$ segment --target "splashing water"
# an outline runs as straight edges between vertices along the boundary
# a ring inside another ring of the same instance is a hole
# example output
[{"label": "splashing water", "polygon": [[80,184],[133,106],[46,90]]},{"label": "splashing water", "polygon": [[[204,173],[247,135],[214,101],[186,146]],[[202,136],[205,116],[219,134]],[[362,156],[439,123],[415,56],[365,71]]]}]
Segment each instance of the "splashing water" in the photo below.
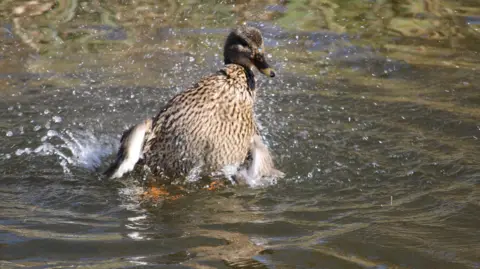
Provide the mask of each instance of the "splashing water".
[{"label": "splashing water", "polygon": [[[29,147],[16,149],[12,154],[5,153],[0,156],[5,159],[9,159],[12,155],[19,156],[31,155],[32,156],[54,156],[58,158],[58,164],[62,167],[64,174],[72,176],[71,167],[76,167],[86,169],[91,171],[95,171],[105,163],[105,159],[117,150],[119,143],[119,139],[103,134],[97,136],[93,130],[54,130],[50,129],[40,138],[41,144],[33,149]],[[276,180],[269,178],[256,179],[246,176],[242,182],[252,188],[260,188],[276,184]],[[234,185],[238,183],[232,179],[239,171],[239,164],[227,166],[217,173],[212,174],[213,177],[225,177],[231,181]],[[187,177],[187,182],[193,182],[197,181],[201,178],[202,164],[192,170]]]},{"label": "splashing water", "polygon": [[117,139],[103,135],[96,137],[92,131],[75,131],[65,130],[60,132],[53,130],[48,130],[46,134],[41,139],[42,144],[34,149],[29,148],[19,149],[15,150],[15,155],[19,156],[24,155],[29,155],[33,154],[41,156],[49,156],[53,155],[59,158],[59,163],[66,174],[71,174],[69,166],[73,166],[87,169],[92,171],[100,167],[104,158],[112,154],[118,145]]}]

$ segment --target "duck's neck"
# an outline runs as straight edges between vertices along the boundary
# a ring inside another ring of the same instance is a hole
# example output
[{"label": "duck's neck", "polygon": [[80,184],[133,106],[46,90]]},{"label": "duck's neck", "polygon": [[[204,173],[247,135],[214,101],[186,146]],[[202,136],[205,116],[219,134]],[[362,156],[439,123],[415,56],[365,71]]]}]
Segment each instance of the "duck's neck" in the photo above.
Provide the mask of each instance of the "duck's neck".
[{"label": "duck's neck", "polygon": [[246,74],[248,87],[249,87],[251,91],[254,91],[256,87],[255,79],[253,71],[249,68],[245,68],[244,66],[245,74]]},{"label": "duck's neck", "polygon": [[244,70],[246,75],[247,81],[248,86],[251,91],[254,91],[256,88],[255,79],[253,71],[250,68],[243,65],[239,63],[235,63],[230,60],[227,58],[225,58],[224,63],[225,65],[230,64],[235,64],[243,67]]}]

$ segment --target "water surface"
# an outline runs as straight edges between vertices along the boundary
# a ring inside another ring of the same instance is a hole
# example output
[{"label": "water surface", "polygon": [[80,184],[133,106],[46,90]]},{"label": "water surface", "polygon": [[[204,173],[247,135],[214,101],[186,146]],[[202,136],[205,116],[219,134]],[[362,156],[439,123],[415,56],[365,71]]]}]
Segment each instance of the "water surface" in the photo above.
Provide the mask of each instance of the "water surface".
[{"label": "water surface", "polygon": [[[101,268],[480,268],[480,171],[479,160],[480,116],[478,88],[480,81],[480,5],[475,1],[332,1],[93,1],[61,0],[23,1],[3,0],[0,8],[0,268],[56,268],[89,266]],[[103,179],[101,173],[112,159],[120,135],[125,128],[156,113],[167,100],[202,77],[222,67],[222,43],[230,27],[244,22],[259,27],[264,34],[268,57],[278,75],[271,80],[258,74],[259,100],[256,108],[266,142],[274,153],[278,167],[288,175],[274,185],[260,188],[230,187],[216,191],[198,189],[178,199],[153,201],[144,199],[142,177],[134,174],[116,182]]]}]

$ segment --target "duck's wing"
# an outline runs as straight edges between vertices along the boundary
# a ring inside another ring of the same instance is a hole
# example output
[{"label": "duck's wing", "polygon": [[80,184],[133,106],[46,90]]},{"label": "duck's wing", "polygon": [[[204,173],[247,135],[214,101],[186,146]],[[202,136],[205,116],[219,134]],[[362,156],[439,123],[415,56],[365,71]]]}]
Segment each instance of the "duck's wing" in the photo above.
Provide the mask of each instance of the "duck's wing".
[{"label": "duck's wing", "polygon": [[251,150],[252,154],[252,162],[248,168],[248,172],[251,176],[256,177],[283,177],[284,173],[276,169],[274,164],[273,159],[268,148],[263,142],[261,136],[255,135],[252,140]]},{"label": "duck's wing", "polygon": [[268,178],[270,179],[275,178],[281,178],[285,176],[285,174],[279,170],[275,168],[274,164],[273,159],[268,148],[263,142],[261,136],[257,135],[254,135],[250,148],[249,154],[243,168],[238,171],[236,175],[236,181],[239,183],[246,183],[250,185],[255,185],[262,184],[262,178]]}]

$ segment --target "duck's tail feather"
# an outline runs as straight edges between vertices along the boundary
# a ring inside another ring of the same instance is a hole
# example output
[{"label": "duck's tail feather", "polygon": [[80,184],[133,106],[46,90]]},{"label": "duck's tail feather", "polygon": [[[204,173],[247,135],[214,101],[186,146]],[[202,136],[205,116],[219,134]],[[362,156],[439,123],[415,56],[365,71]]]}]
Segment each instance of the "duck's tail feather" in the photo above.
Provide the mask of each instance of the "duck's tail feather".
[{"label": "duck's tail feather", "polygon": [[123,133],[121,140],[120,145],[115,162],[104,172],[105,176],[111,179],[118,178],[122,177],[124,174],[133,170],[135,166],[142,156],[144,144],[146,139],[152,128],[152,119],[148,119],[130,128]]}]

